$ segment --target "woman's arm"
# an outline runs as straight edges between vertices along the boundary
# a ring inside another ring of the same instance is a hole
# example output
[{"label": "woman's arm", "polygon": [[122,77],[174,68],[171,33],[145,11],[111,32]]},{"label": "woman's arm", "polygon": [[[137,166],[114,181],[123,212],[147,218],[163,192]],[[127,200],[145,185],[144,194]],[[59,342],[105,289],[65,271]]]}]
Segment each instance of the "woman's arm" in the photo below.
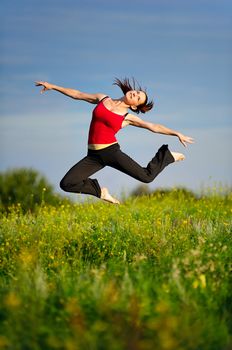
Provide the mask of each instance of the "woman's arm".
[{"label": "woman's arm", "polygon": [[37,81],[35,84],[37,86],[42,86],[43,88],[41,91],[41,93],[43,93],[48,90],[54,90],[59,92],[65,95],[74,99],[83,100],[90,103],[96,104],[106,95],[101,93],[92,94],[81,92],[81,91],[63,87],[48,83],[48,82]]},{"label": "woman's arm", "polygon": [[154,124],[150,122],[145,121],[138,117],[131,114],[128,114],[125,119],[125,121],[127,121],[129,125],[131,125],[147,129],[155,133],[163,134],[167,135],[176,136],[178,137],[180,142],[186,147],[188,142],[189,144],[195,143],[194,142],[193,138],[184,135],[177,131],[168,128],[162,125],[158,124]]}]

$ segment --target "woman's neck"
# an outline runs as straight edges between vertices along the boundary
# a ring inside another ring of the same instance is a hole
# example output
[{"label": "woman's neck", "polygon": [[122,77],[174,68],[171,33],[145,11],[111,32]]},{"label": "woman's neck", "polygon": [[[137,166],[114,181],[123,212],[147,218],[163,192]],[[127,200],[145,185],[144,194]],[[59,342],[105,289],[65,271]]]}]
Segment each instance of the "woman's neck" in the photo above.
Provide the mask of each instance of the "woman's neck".
[{"label": "woman's neck", "polygon": [[116,104],[114,105],[121,108],[125,108],[125,109],[130,107],[129,105],[125,103],[124,98],[124,96],[118,99],[113,99],[113,102]]}]

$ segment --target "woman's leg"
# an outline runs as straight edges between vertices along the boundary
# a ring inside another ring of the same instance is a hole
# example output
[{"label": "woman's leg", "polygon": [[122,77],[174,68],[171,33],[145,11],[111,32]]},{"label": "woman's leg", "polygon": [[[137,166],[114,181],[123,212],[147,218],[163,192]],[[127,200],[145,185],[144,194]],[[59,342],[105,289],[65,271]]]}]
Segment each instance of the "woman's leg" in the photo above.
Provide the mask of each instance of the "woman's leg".
[{"label": "woman's leg", "polygon": [[88,177],[93,174],[104,167],[104,165],[96,157],[86,156],[69,170],[61,181],[60,184],[61,189],[67,192],[80,193],[93,195],[100,198],[101,196],[101,189],[97,180]]},{"label": "woman's leg", "polygon": [[126,154],[121,151],[119,147],[112,155],[112,160],[108,159],[110,160],[106,164],[140,181],[145,183],[149,183],[153,181],[157,176],[166,166],[175,161],[174,158],[169,150],[167,145],[163,145],[158,151],[153,159],[148,163],[147,167],[143,167],[141,166]]}]

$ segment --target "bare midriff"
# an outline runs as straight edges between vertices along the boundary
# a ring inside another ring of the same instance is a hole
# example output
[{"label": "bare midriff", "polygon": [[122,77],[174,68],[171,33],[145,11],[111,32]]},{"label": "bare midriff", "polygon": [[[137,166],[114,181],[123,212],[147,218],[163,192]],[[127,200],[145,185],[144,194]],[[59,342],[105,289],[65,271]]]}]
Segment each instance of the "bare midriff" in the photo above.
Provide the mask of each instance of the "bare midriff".
[{"label": "bare midriff", "polygon": [[114,143],[104,144],[88,144],[88,149],[95,150],[100,150],[108,147],[112,145],[118,143],[116,142],[112,142]]}]

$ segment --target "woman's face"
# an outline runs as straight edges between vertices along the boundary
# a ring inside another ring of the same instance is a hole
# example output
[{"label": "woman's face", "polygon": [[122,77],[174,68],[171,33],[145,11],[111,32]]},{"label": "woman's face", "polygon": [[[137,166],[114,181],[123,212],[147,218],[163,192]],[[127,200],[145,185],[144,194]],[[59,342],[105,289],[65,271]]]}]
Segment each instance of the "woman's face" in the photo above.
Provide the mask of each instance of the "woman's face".
[{"label": "woman's face", "polygon": [[135,106],[136,107],[146,102],[146,96],[145,92],[141,91],[133,90],[131,90],[127,92],[125,96],[126,98],[127,103],[131,106]]}]

